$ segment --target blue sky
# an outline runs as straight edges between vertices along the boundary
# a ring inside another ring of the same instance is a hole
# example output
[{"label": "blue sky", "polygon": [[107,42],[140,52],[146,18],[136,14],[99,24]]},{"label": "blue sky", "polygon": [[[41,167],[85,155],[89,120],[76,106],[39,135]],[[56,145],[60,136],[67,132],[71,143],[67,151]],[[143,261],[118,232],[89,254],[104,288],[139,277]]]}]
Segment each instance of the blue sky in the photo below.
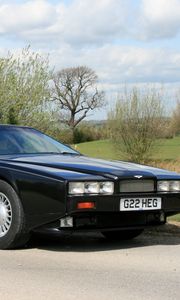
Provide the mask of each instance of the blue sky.
[{"label": "blue sky", "polygon": [[[140,88],[147,84],[153,84],[158,89],[163,85],[166,96],[165,101],[170,111],[175,106],[177,97],[180,97],[180,0],[58,0],[0,0],[0,55],[5,56],[9,50],[16,53],[22,48],[30,44],[32,49],[43,54],[49,53],[51,65],[58,69],[71,66],[86,65],[94,69],[99,77],[100,86],[106,91],[107,98],[110,106],[115,102],[117,94],[122,92],[124,85],[131,87],[137,84]],[[97,113],[91,117],[106,117],[106,109],[104,112]]]}]

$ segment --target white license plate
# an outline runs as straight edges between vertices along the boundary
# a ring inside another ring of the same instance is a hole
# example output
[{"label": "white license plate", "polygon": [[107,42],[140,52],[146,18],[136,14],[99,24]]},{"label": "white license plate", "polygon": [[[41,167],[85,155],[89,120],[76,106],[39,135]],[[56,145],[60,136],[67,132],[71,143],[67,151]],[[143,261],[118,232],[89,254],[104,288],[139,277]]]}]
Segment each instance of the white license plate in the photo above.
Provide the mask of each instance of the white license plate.
[{"label": "white license plate", "polygon": [[159,197],[147,197],[145,198],[121,198],[120,201],[120,211],[127,211],[152,210],[157,210],[161,209],[162,203],[162,199]]}]

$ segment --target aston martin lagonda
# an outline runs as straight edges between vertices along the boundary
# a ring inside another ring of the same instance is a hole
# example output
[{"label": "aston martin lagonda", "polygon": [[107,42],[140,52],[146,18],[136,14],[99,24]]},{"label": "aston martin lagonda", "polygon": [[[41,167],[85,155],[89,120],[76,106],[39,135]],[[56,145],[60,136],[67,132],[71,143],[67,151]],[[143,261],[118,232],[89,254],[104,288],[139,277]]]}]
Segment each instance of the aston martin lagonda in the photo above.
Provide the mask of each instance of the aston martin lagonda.
[{"label": "aston martin lagonda", "polygon": [[165,224],[167,216],[180,212],[180,174],[144,165],[120,161],[109,161],[87,157],[33,128],[9,125],[0,125],[0,249],[7,249],[21,247],[27,243],[31,233],[38,232],[58,233],[64,231],[99,231],[108,239],[130,239],[137,236],[147,227]]}]

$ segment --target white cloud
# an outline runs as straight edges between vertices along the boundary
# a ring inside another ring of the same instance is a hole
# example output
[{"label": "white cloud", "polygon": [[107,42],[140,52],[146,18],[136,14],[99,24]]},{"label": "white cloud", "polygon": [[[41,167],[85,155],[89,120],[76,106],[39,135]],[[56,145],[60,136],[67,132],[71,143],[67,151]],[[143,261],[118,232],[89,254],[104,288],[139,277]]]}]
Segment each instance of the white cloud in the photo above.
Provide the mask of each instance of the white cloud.
[{"label": "white cloud", "polygon": [[[74,0],[70,6],[64,8],[63,12],[60,16],[58,25],[62,25],[64,40],[70,43],[94,43],[98,43],[103,41],[112,40],[118,35],[119,36],[123,35],[126,31],[126,20],[128,13],[128,8],[129,0],[97,0]],[[59,9],[61,12],[62,5]]]},{"label": "white cloud", "polygon": [[66,44],[58,50],[50,52],[50,57],[52,64],[56,65],[56,68],[61,68],[69,66],[86,65],[96,70],[102,82],[114,84],[116,85],[123,82],[162,82],[179,81],[180,75],[180,52],[171,50],[158,48],[154,49],[130,46],[121,46],[108,44],[100,47],[96,47],[93,49],[89,49],[88,47],[80,49],[75,49]]},{"label": "white cloud", "polygon": [[119,41],[123,38],[129,38],[138,40],[159,39],[170,37],[174,37],[180,32],[180,0],[142,0],[138,1],[126,0],[73,0],[67,4],[67,2],[61,1],[53,3],[49,0],[29,0],[24,2],[12,1],[0,1],[0,34],[5,34],[13,35],[26,42],[40,44],[50,41],[53,45],[63,42],[76,46],[89,45],[99,45]]},{"label": "white cloud", "polygon": [[14,34],[20,38],[25,40],[38,41],[47,41],[49,38],[53,43],[53,39],[57,41],[64,41],[69,43],[78,45],[96,43],[101,43],[109,41],[113,41],[114,38],[121,36],[125,36],[127,29],[126,25],[128,14],[130,0],[75,0],[68,5],[62,2],[52,5],[50,1],[44,0],[32,0],[19,4],[9,1],[9,4],[0,4],[0,33],[7,34]]},{"label": "white cloud", "polygon": [[0,33],[4,34],[8,33],[9,34],[13,34],[13,33],[17,34],[17,35],[26,30],[29,30],[33,28],[41,27],[45,27],[51,24],[53,19],[54,11],[54,7],[46,1],[41,0],[31,1],[33,0],[24,2],[20,4],[12,3],[6,4],[4,3],[0,5]]},{"label": "white cloud", "polygon": [[141,28],[140,31],[140,35],[147,39],[160,38],[167,38],[176,36],[180,31],[180,0],[142,0],[141,6],[139,12],[141,15],[139,19],[140,24]]}]

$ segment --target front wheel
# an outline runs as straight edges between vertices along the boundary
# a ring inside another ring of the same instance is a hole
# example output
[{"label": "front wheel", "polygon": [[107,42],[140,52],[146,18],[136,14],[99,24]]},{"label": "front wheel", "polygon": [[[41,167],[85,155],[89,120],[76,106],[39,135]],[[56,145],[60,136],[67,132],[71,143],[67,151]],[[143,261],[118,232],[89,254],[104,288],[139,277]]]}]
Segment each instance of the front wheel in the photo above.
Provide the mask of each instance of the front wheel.
[{"label": "front wheel", "polygon": [[108,239],[113,240],[129,240],[134,238],[140,235],[143,231],[143,229],[137,229],[135,230],[127,230],[111,231],[106,231],[101,233]]},{"label": "front wheel", "polygon": [[16,248],[22,246],[27,242],[29,238],[29,234],[26,229],[25,222],[25,218],[23,208],[20,200],[17,194],[13,188],[6,182],[0,179],[0,249],[7,249]]}]

